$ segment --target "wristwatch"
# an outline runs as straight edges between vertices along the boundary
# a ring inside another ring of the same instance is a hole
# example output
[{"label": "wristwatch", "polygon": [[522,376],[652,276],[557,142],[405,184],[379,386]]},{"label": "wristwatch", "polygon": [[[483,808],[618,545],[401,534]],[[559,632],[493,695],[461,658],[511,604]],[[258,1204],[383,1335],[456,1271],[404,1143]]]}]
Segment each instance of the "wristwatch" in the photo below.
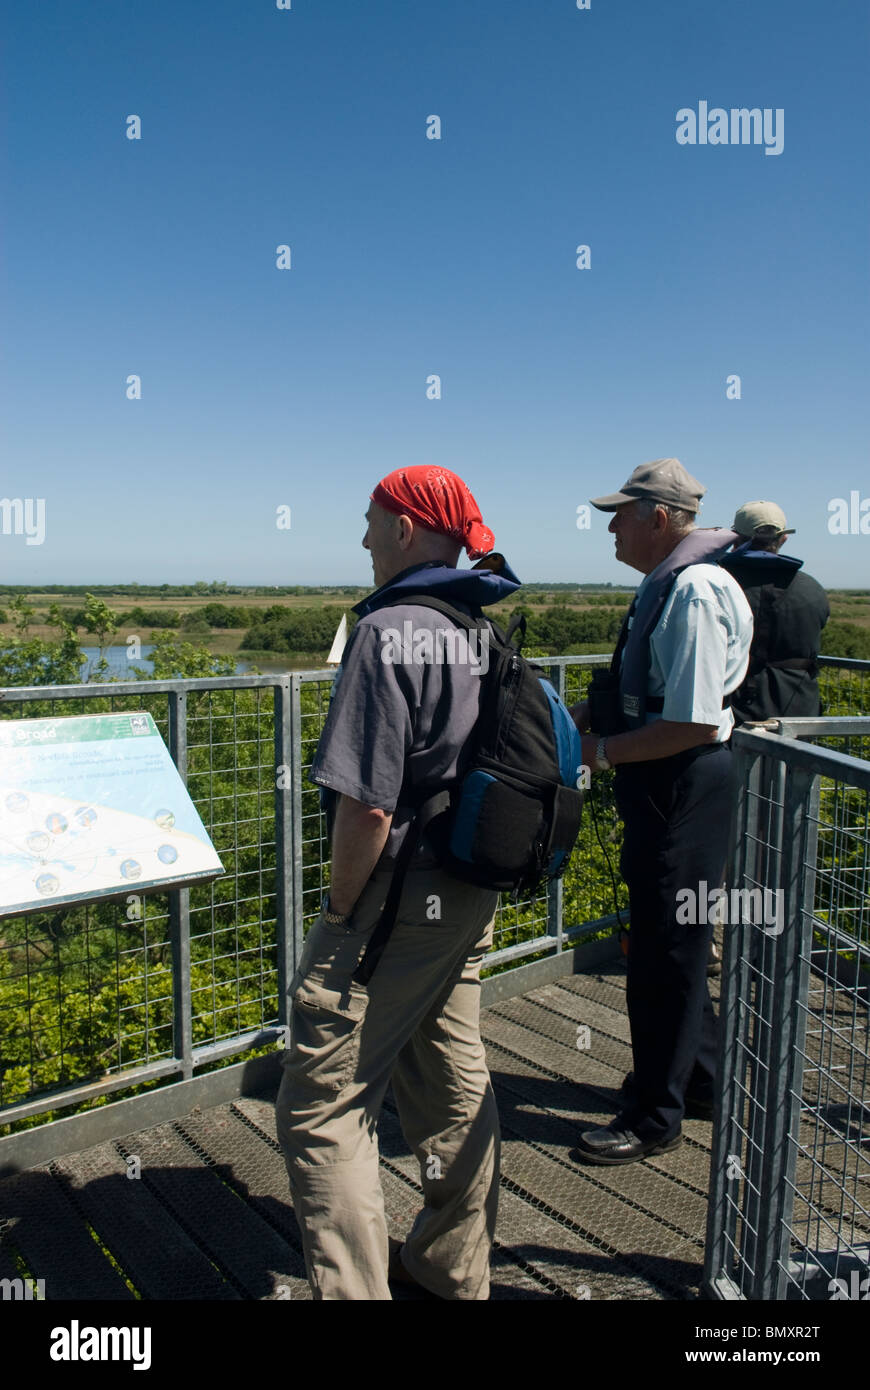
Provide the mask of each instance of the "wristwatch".
[{"label": "wristwatch", "polygon": [[606,757],[606,739],[602,737],[597,743],[595,756],[598,770],[606,771],[611,769],[613,765]]},{"label": "wristwatch", "polygon": [[344,925],[349,921],[352,914],[350,913],[343,914],[330,910],[330,901],[328,893],[323,904],[322,910],[323,920],[330,925]]}]

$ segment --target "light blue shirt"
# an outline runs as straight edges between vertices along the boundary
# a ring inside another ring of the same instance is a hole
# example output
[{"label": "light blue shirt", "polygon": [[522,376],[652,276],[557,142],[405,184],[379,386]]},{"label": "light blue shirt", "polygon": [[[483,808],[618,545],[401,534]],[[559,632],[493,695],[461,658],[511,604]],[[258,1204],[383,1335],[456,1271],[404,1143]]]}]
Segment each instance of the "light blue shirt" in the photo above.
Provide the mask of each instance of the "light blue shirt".
[{"label": "light blue shirt", "polygon": [[[752,611],[738,582],[717,564],[694,564],[677,575],[659,620],[650,637],[650,669],[646,695],[664,697],[662,713],[647,713],[646,723],[659,719],[718,726],[718,741],[728,740],[735,723],[730,709],[722,709],[722,697],[737,690],[746,675],[753,632]],[[638,587],[639,596],[655,570]]]}]

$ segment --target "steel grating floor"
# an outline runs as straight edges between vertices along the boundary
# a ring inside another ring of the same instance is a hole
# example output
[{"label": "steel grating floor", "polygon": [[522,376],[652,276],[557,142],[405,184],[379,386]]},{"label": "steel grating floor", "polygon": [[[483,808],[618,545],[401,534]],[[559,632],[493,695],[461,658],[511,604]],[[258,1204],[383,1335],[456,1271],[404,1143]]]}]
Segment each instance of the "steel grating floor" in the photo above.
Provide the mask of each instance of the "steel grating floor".
[{"label": "steel grating floor", "polygon": [[[491,1007],[483,1015],[482,1027],[502,1122],[502,1190],[492,1278],[493,1299],[696,1299],[702,1269],[711,1126],[699,1120],[684,1121],[684,1143],[677,1151],[620,1169],[579,1166],[567,1157],[581,1123],[607,1122],[617,1110],[617,1090],[631,1063],[622,962],[614,962],[595,972],[569,977]],[[13,1278],[25,1265],[33,1278],[44,1277],[46,1299],[306,1299],[310,1297],[270,1100],[242,1098],[9,1177],[0,1184],[0,1278]],[[382,1178],[390,1235],[403,1236],[420,1204],[417,1174],[389,1098],[379,1125]],[[141,1160],[141,1180],[128,1180],[126,1159],[133,1154]],[[591,1028],[591,1047],[578,1049],[578,1025]],[[396,1288],[396,1300],[428,1296]]]}]

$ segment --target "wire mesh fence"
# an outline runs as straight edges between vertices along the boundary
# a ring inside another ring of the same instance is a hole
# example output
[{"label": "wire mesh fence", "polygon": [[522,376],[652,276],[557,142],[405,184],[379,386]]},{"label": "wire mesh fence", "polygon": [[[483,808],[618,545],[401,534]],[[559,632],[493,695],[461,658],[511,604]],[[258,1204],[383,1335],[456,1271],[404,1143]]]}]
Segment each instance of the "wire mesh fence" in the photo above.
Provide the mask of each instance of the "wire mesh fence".
[{"label": "wire mesh fence", "polygon": [[870,662],[857,659],[822,656],[819,660],[819,686],[821,701],[821,715],[828,716],[866,715],[870,709]]},{"label": "wire mesh fence", "polygon": [[226,871],[216,882],[170,892],[128,893],[124,899],[50,908],[27,916],[5,916],[0,927],[0,1118],[11,1123],[36,1123],[56,1107],[94,1101],[116,1090],[183,1076],[245,1048],[280,1021],[279,981],[286,972],[279,919],[286,920],[286,875],[276,871],[282,848],[283,795],[276,795],[276,707],[290,698],[288,677],[124,684],[111,686],[8,692],[0,711],[5,718],[55,718],[75,714],[148,710],[167,743]]},{"label": "wire mesh fence", "polygon": [[722,1083],[714,1139],[705,1276],[708,1289],[716,1297],[758,1299],[820,1299],[866,1297],[870,1290],[870,1042],[867,1013],[870,1008],[870,763],[843,749],[867,751],[870,717],[783,721],[780,731],[738,731],[733,738],[739,791],[730,884],[734,890],[756,896],[761,911],[732,913],[725,936],[720,1017],[722,1028]]},{"label": "wire mesh fence", "polygon": [[[316,917],[329,883],[329,851],[319,791],[306,777],[326,718],[334,671],[265,676],[7,691],[0,716],[9,719],[146,710],[154,717],[225,868],[225,875],[210,884],[165,893],[129,894],[122,900],[68,906],[0,919],[0,1125],[4,1130],[41,1122],[59,1108],[97,1104],[111,1093],[182,1078],[279,1039],[286,1020],[286,989],[306,931]],[[586,930],[609,930],[610,886],[603,876],[601,851],[586,820],[583,845],[563,881],[531,900],[501,901],[488,970],[499,970],[543,952],[554,952]],[[571,704],[580,698],[600,657],[557,659],[549,667],[550,678]],[[618,827],[611,793],[599,782],[591,795],[598,802],[598,830],[611,838],[611,866],[618,857]]]}]

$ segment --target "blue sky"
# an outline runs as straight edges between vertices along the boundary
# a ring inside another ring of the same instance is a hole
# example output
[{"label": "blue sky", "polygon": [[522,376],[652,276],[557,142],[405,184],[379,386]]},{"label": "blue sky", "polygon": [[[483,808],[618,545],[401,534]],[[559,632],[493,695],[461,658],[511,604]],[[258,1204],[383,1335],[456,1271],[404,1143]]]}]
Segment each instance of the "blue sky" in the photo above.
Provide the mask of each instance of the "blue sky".
[{"label": "blue sky", "polygon": [[[573,0],[294,0],[288,12],[268,0],[149,0],[148,4],[16,0],[4,9],[0,88],[0,309],[3,321],[0,420],[4,497],[45,499],[45,540],[0,534],[6,583],[164,582],[368,583],[371,569],[360,544],[369,492],[381,475],[405,463],[439,463],[465,476],[501,549],[524,580],[637,582],[638,574],[615,562],[605,515],[579,531],[576,506],[618,487],[639,462],[674,454],[708,487],[703,524],[729,524],[737,504],[763,496],[779,501],[798,533],[789,548],[827,585],[870,585],[870,535],[829,534],[830,499],[870,494],[868,459],[866,9],[849,0],[595,1],[583,12]],[[769,157],[761,145],[678,146],[675,113],[699,104],[784,110],[784,151]],[[740,374],[742,399],[726,400],[726,377]],[[426,139],[426,116],[442,118],[442,140]],[[591,246],[591,269],[576,269],[575,246]],[[142,140],[125,138],[128,115],[142,118]],[[278,245],[291,245],[292,269],[276,269]],[[127,376],[141,376],[142,399],[126,399]],[[429,374],[441,376],[442,399],[426,399]],[[291,507],[290,530],[275,525],[279,506]]]}]

